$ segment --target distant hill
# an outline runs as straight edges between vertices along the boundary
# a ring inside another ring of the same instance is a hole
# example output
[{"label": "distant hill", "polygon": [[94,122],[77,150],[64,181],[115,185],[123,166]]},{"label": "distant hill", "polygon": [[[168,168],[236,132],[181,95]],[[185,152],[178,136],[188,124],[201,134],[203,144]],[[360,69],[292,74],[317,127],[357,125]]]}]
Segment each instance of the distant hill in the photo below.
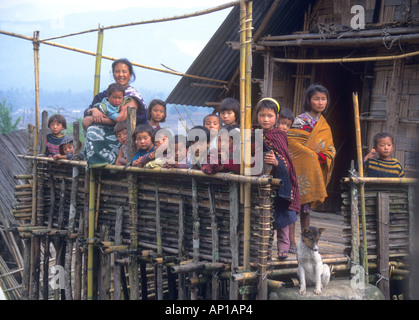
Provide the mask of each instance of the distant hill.
[{"label": "distant hill", "polygon": [[[39,109],[40,114],[45,110],[50,114],[59,113],[64,115],[69,123],[75,121],[83,116],[83,112],[90,104],[93,98],[93,92],[89,90],[79,92],[75,92],[71,90],[63,91],[51,91],[40,88]],[[6,99],[6,105],[12,107],[12,114],[13,120],[22,117],[18,127],[25,130],[29,123],[34,125],[35,101],[35,94],[34,90],[27,90],[20,88],[14,88],[7,90],[0,90],[0,99]],[[187,125],[189,129],[194,125],[202,125],[202,120],[205,115],[212,112],[213,108],[186,107],[169,105],[166,123],[162,124],[165,127],[173,128],[176,132],[178,126],[177,122],[180,118],[179,113]],[[147,104],[154,98],[165,100],[169,93],[152,91],[142,88],[138,88],[144,99]]]}]

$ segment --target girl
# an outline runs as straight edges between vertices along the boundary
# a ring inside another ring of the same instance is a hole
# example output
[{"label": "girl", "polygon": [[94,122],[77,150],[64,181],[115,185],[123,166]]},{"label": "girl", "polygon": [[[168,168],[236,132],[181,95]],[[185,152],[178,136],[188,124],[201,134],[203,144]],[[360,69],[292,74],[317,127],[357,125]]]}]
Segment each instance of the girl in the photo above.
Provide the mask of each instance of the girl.
[{"label": "girl", "polygon": [[271,98],[264,98],[258,104],[256,108],[257,121],[260,128],[263,129],[263,135],[264,151],[268,151],[264,158],[265,163],[274,166],[273,175],[283,181],[283,186],[280,186],[275,197],[274,208],[274,230],[277,230],[277,236],[278,258],[286,258],[290,243],[289,234],[289,225],[293,224],[297,219],[297,214],[300,209],[300,200],[298,182],[294,166],[289,154],[287,144],[287,134],[275,126],[279,118],[280,107],[277,101]]},{"label": "girl", "polygon": [[[310,223],[309,211],[321,204],[327,196],[326,187],[329,182],[333,168],[336,151],[334,147],[332,135],[330,128],[322,114],[327,108],[330,102],[329,93],[327,89],[323,86],[318,84],[314,84],[307,89],[303,103],[304,113],[295,118],[292,128],[288,131],[289,151],[297,173],[299,185],[302,208],[300,217],[301,223],[301,231],[308,227]],[[295,246],[295,240],[291,239],[292,246]]]},{"label": "girl", "polygon": [[153,128],[155,131],[159,129],[160,129],[160,122],[165,122],[166,116],[166,103],[163,101],[159,99],[155,99],[150,102],[150,103],[148,107],[148,111],[147,118],[149,122],[149,123]]},{"label": "girl", "polygon": [[221,119],[223,123],[223,125],[239,125],[240,123],[240,102],[237,100],[233,98],[225,98],[225,99],[221,101],[218,111]]}]

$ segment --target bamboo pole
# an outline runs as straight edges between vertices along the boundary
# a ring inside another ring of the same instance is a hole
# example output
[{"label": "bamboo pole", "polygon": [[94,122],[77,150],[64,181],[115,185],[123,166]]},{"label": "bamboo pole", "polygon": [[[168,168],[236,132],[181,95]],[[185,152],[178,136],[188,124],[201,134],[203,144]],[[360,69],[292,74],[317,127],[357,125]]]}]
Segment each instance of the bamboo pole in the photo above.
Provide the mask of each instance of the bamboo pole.
[{"label": "bamboo pole", "polygon": [[383,56],[362,57],[356,58],[347,58],[313,59],[301,59],[279,58],[272,58],[272,61],[283,63],[306,63],[313,64],[336,63],[346,63],[361,62],[380,61],[395,60],[408,58],[413,57],[419,55],[419,51],[414,51],[416,52],[412,52],[399,55]]},{"label": "bamboo pole", "polygon": [[[173,21],[207,14],[226,9],[239,4],[239,1],[233,1],[211,8],[187,14],[176,16],[164,18],[148,20],[129,23],[102,27],[102,30],[116,29],[117,28],[134,26],[139,25],[156,23],[163,22]],[[92,30],[87,30],[79,32],[46,39],[43,39],[43,41],[61,38],[93,32],[94,32],[98,29],[90,29]]]},{"label": "bamboo pole", "polygon": [[[160,257],[162,256],[162,236],[161,215],[160,206],[159,191],[158,186],[155,187],[156,209],[155,217],[156,223],[156,228],[157,250],[157,256]],[[163,300],[163,265],[159,263],[155,265],[155,280],[156,296],[157,300]]]},{"label": "bamboo pole", "polygon": [[414,184],[418,182],[418,179],[414,178],[387,178],[365,177],[346,177],[341,179],[342,184],[343,183],[365,184],[402,184],[400,185],[409,184]]},{"label": "bamboo pole", "polygon": [[[218,224],[216,214],[215,197],[213,188],[210,184],[208,187],[208,196],[210,205],[211,227],[212,252],[212,262],[215,263],[219,262],[219,243]],[[219,300],[219,282],[218,273],[214,273],[212,277],[212,294],[211,296],[212,300]]]},{"label": "bamboo pole", "polygon": [[[107,166],[101,167],[101,170],[109,170],[144,173],[149,173],[165,175],[180,175],[214,179],[228,181],[232,181],[242,183],[247,183],[259,185],[264,185],[268,184],[280,186],[282,183],[280,179],[266,178],[255,176],[246,176],[229,173],[217,173],[210,176],[204,173],[200,170],[189,169],[169,168],[171,169],[161,168],[149,169],[130,166],[105,165]],[[18,158],[47,161],[50,162],[55,162],[54,160],[49,157],[38,157],[23,155],[18,155]],[[83,166],[87,165],[87,161],[63,160],[56,160],[56,162],[74,165]]]},{"label": "bamboo pole", "polygon": [[[227,81],[197,76],[169,70],[144,65],[136,63],[131,61],[131,65],[146,69],[156,71],[169,74],[201,80],[221,83],[226,84],[230,83]],[[85,54],[93,56],[97,56],[95,52],[93,52],[64,45],[47,41],[39,40],[39,42],[47,45],[56,47]],[[30,40],[34,39],[26,36],[4,31],[0,30],[0,34],[3,34],[23,39]],[[114,61],[118,60],[118,58],[102,55],[102,58],[105,59]]]},{"label": "bamboo pole", "polygon": [[[137,175],[131,173],[127,175],[128,189],[129,214],[130,226],[130,249],[134,251],[138,248],[138,198]],[[130,300],[139,300],[139,288],[138,265],[137,253],[133,253],[130,257],[129,273],[130,293]],[[135,154],[135,146],[134,133],[136,125],[136,109],[129,107],[127,111],[128,117],[127,135],[128,157],[131,160]]]},{"label": "bamboo pole", "polygon": [[[366,282],[368,282],[368,268],[367,245],[366,217],[365,210],[365,191],[364,184],[360,184],[359,189],[360,193],[361,209],[362,229],[363,237],[363,244],[361,248],[361,252],[363,253],[361,257],[361,263],[364,268],[366,275]],[[356,145],[357,145],[358,174],[360,178],[363,178],[363,163],[362,148],[361,135],[359,115],[358,94],[353,92],[354,116],[355,120]]]},{"label": "bamboo pole", "polygon": [[[199,255],[200,245],[200,224],[198,212],[198,197],[197,182],[195,178],[192,178],[192,208],[193,230],[193,262],[198,263],[200,259],[200,253]],[[198,294],[198,287],[194,285],[191,291],[191,300],[197,300]],[[193,272],[193,278],[198,276],[196,272]]]},{"label": "bamboo pole", "polygon": [[[34,156],[38,156],[39,134],[39,31],[35,31],[32,39],[33,45],[34,56],[35,100],[35,120],[34,143]],[[30,268],[30,278],[29,299],[37,299],[39,296],[39,283],[36,270],[39,269],[37,265],[39,262],[38,258],[39,256],[39,238],[32,238]],[[32,211],[31,224],[36,226],[37,218],[37,186],[38,182],[37,171],[37,161],[34,161],[33,170],[32,193]]]},{"label": "bamboo pole", "polygon": [[241,0],[240,3],[240,58],[239,67],[240,79],[239,83],[240,93],[240,116],[241,150],[241,157],[240,174],[243,175],[244,173],[244,156],[245,152],[244,141],[244,131],[245,119],[246,109],[245,111],[246,103],[246,84],[245,80],[246,64],[246,48],[245,44],[246,38],[245,28],[246,26],[245,22],[246,18],[246,5],[245,0]]},{"label": "bamboo pole", "polygon": [[100,80],[102,53],[103,45],[104,33],[102,27],[101,29],[99,24],[97,31],[98,29],[98,38],[96,56],[95,68],[94,83],[94,96],[96,96],[99,92],[100,84]]},{"label": "bamboo pole", "polygon": [[[244,125],[244,132],[242,135],[244,142],[243,154],[244,160],[244,175],[249,176],[251,170],[250,166],[251,158],[251,80],[252,58],[252,12],[253,10],[252,1],[244,1],[243,6],[245,7],[245,11],[243,14],[246,20],[241,22],[245,24],[245,28],[243,31],[245,34],[245,52],[244,56],[245,64],[245,68],[244,105],[245,110]],[[250,224],[251,202],[251,185],[247,183],[243,187],[244,213],[243,239],[243,266],[244,270],[250,270]],[[243,293],[243,299],[248,299],[247,295]]]},{"label": "bamboo pole", "polygon": [[[178,223],[179,221],[178,242],[178,254],[179,260],[180,260],[184,259],[186,255],[185,248],[184,237],[185,239],[185,212],[184,207],[185,201],[183,196],[181,195],[179,203],[179,218]],[[179,281],[178,290],[178,296],[179,300],[185,300],[186,298],[186,278],[184,274],[179,274],[178,277],[178,283]]]}]

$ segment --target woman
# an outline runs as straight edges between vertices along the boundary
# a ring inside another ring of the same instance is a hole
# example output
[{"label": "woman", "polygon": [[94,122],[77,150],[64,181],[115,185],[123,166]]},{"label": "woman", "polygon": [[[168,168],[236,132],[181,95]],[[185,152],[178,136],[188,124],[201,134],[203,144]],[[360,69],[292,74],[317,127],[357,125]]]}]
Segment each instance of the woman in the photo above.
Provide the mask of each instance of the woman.
[{"label": "woman", "polygon": [[[327,195],[326,188],[330,180],[334,165],[334,160],[336,153],[333,141],[332,133],[326,120],[322,114],[327,108],[330,103],[329,91],[324,86],[317,84],[313,84],[307,89],[303,104],[305,112],[296,117],[292,126],[288,133],[288,140],[289,152],[297,173],[301,204],[300,217],[302,231],[310,225],[310,211],[324,202]],[[290,228],[291,252],[295,251],[296,245],[294,231],[295,226]]]},{"label": "woman", "polygon": [[[90,107],[84,111],[84,115],[86,118],[89,109],[91,110],[91,115],[94,119],[94,123],[87,127],[83,121],[83,128],[86,130],[85,135],[86,140],[85,151],[85,157],[90,167],[97,167],[109,164],[114,164],[118,155],[118,149],[119,145],[113,129],[115,122],[110,119],[97,108],[92,108],[95,104],[102,101],[107,95],[106,90],[95,96]],[[130,86],[130,82],[135,80],[135,76],[132,65],[127,59],[119,59],[112,63],[112,71],[115,81],[123,85],[125,89],[125,97],[131,97],[130,101],[120,108],[121,121],[127,120],[127,107],[135,107],[137,111],[137,125],[141,123],[147,123],[147,118],[146,105],[141,95],[134,87]]]}]

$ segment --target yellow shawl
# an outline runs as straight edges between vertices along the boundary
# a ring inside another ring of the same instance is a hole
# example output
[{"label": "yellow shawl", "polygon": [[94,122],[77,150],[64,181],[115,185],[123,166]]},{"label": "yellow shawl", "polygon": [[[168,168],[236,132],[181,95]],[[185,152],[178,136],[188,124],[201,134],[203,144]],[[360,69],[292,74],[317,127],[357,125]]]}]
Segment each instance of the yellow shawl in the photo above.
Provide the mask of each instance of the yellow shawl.
[{"label": "yellow shawl", "polygon": [[[309,203],[311,208],[314,208],[322,203],[327,196],[326,188],[330,180],[334,164],[334,160],[336,152],[334,146],[331,130],[324,117],[320,116],[319,120],[311,133],[300,129],[293,128],[288,132],[289,152],[297,173],[300,193],[300,201],[301,205]],[[318,152],[324,154],[326,159],[326,163],[320,164],[317,156]]]}]

